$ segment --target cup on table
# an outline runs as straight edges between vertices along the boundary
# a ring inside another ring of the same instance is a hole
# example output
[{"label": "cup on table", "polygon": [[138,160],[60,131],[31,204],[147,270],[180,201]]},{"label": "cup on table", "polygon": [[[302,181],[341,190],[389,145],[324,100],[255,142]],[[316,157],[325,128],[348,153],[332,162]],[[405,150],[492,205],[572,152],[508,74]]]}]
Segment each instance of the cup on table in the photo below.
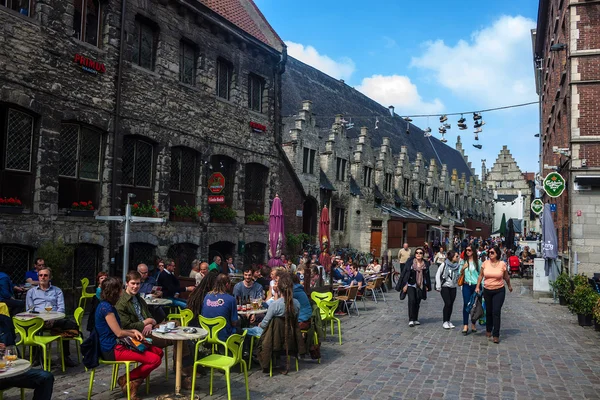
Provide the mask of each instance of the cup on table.
[{"label": "cup on table", "polygon": [[167,328],[170,329],[175,329],[176,325],[175,322],[171,322],[173,321],[167,323]]},{"label": "cup on table", "polygon": [[0,359],[0,370],[2,370],[6,369],[7,363],[4,359],[3,357],[1,358]]},{"label": "cup on table", "polygon": [[161,324],[157,329],[158,332],[163,332],[163,333],[167,331],[167,325],[165,324]]}]

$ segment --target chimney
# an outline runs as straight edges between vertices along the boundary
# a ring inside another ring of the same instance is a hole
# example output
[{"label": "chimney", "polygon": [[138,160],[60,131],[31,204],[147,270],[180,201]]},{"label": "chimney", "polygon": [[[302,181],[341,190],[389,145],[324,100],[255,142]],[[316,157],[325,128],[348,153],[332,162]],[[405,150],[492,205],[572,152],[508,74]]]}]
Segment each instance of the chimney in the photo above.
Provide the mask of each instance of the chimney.
[{"label": "chimney", "polygon": [[304,100],[302,103],[302,110],[308,111],[311,112],[312,110],[312,101],[308,100]]}]

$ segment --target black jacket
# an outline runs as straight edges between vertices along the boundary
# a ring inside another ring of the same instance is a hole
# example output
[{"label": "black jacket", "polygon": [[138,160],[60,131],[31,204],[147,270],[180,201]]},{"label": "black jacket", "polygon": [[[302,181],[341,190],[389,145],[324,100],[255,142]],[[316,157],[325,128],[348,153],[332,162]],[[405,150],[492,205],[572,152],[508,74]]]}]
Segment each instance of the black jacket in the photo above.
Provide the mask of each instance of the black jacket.
[{"label": "black jacket", "polygon": [[[423,300],[427,299],[427,291],[431,291],[432,289],[430,275],[430,262],[425,260],[424,259],[425,265],[425,270],[423,274],[423,283],[427,290],[423,292]],[[414,261],[414,257],[412,257],[407,260],[404,270],[400,278],[400,288],[403,288],[407,284],[409,279],[413,261]]]},{"label": "black jacket", "polygon": [[157,285],[162,287],[163,297],[168,298],[174,298],[176,293],[185,292],[186,288],[181,286],[179,281],[176,276],[165,271],[161,271],[157,280]]}]

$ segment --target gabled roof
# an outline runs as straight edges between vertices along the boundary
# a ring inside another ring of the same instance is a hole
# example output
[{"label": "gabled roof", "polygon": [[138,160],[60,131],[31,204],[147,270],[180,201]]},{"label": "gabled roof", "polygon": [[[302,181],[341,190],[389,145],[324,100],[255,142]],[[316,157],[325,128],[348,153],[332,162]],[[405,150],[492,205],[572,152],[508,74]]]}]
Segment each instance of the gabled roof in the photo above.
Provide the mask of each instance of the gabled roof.
[{"label": "gabled roof", "polygon": [[285,45],[283,41],[278,35],[255,4],[253,0],[198,0],[203,4],[241,29],[252,36],[271,47],[281,52]]},{"label": "gabled roof", "polygon": [[377,185],[375,185],[373,191],[374,196],[376,199],[383,200],[385,199],[384,195],[382,194]]},{"label": "gabled roof", "polygon": [[336,190],[332,183],[330,181],[327,176],[321,168],[320,173],[320,189],[334,191]]},{"label": "gabled roof", "polygon": [[362,193],[359,186],[353,177],[351,177],[350,180],[350,194],[356,196],[362,197]]},{"label": "gabled roof", "polygon": [[430,224],[439,223],[439,221],[425,214],[421,213],[417,211],[402,207],[397,208],[386,205],[379,206],[383,210],[388,212],[392,218],[399,218],[405,220],[411,220]]}]

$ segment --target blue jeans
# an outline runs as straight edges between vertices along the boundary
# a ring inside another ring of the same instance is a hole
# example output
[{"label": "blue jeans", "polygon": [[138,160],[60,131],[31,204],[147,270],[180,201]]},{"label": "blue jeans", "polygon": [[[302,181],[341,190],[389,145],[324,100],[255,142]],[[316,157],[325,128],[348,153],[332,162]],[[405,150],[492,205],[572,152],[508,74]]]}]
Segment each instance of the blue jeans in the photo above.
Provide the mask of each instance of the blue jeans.
[{"label": "blue jeans", "polygon": [[12,387],[34,389],[34,393],[33,400],[51,400],[52,396],[54,380],[54,376],[50,373],[46,371],[37,369],[32,369],[25,373],[14,377],[7,378],[0,380],[0,390],[5,390]]},{"label": "blue jeans", "polygon": [[172,301],[173,305],[179,307],[183,309],[187,307],[187,303],[184,300],[176,298],[167,298]]},{"label": "blue jeans", "polygon": [[470,285],[466,283],[462,285],[463,307],[463,325],[468,325],[469,323],[469,312],[467,312],[467,306],[473,293],[474,293],[476,285]]}]

